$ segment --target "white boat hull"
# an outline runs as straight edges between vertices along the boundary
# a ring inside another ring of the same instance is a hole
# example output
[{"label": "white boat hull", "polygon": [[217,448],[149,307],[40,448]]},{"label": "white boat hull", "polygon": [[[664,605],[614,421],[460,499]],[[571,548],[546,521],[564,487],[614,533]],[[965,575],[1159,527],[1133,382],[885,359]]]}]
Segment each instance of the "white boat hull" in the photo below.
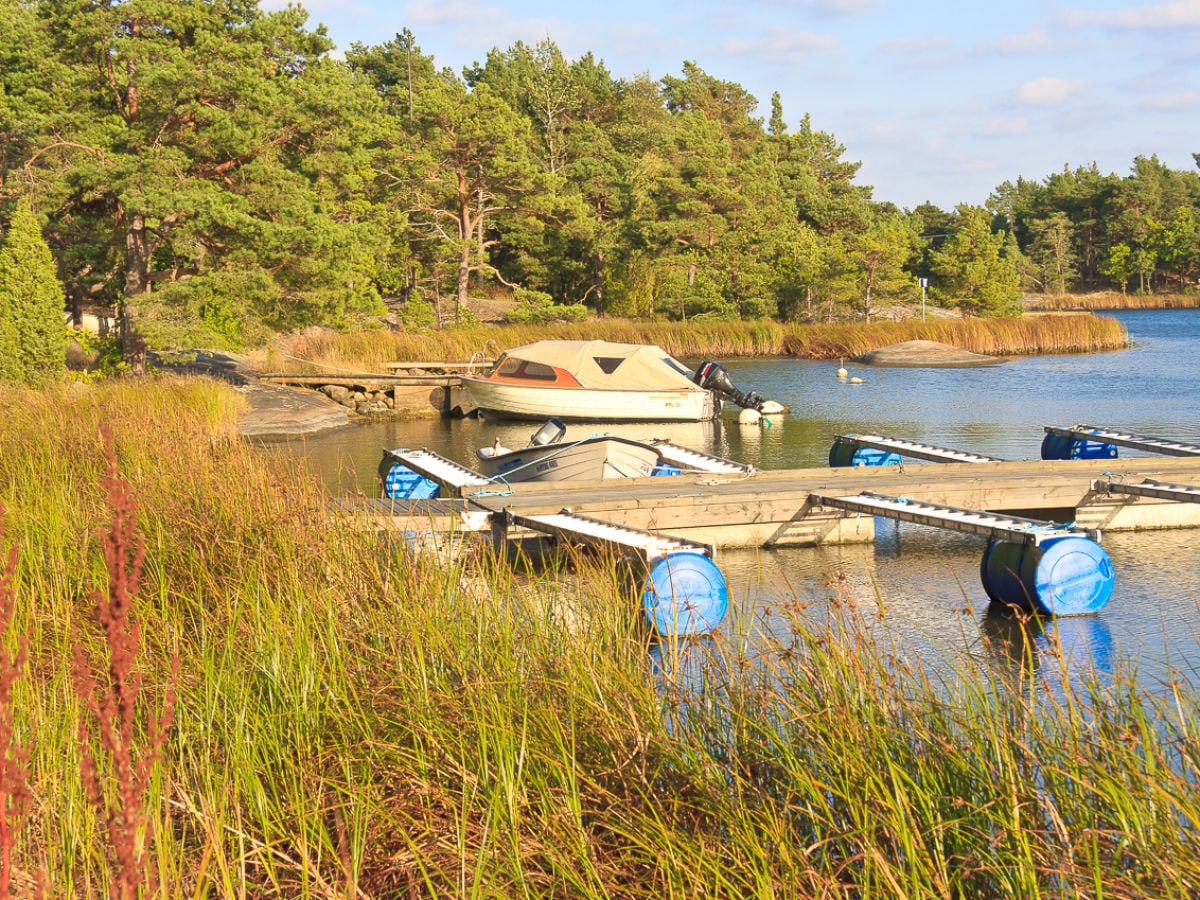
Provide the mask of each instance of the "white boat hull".
[{"label": "white boat hull", "polygon": [[509,482],[542,481],[546,482],[587,481],[650,476],[660,460],[660,454],[653,446],[633,440],[611,436],[597,436],[577,442],[552,443],[478,458],[478,469],[489,478],[502,478]]},{"label": "white boat hull", "polygon": [[493,382],[479,377],[462,377],[463,385],[475,406],[481,410],[498,417],[527,420],[560,419],[566,421],[627,422],[693,422],[714,419],[721,408],[712,392],[700,388],[656,391],[613,390],[573,387],[542,387]]}]

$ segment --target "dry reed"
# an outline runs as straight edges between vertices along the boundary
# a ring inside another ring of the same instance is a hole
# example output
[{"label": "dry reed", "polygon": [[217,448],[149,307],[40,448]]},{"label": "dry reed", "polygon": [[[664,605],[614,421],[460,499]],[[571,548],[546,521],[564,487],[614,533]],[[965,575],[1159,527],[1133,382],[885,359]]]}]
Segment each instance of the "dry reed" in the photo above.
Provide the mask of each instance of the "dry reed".
[{"label": "dry reed", "polygon": [[292,372],[385,371],[388,363],[397,361],[468,361],[477,356],[493,357],[501,350],[541,340],[603,340],[659,346],[679,359],[786,356],[813,359],[849,359],[890,344],[914,340],[932,340],[977,353],[997,356],[1087,352],[1121,349],[1129,345],[1127,332],[1115,319],[1081,314],[1048,316],[1032,315],[1009,319],[945,318],[891,322],[844,322],[799,325],[770,322],[653,322],[611,319],[544,325],[494,325],[425,333],[380,331],[343,334],[327,331],[285,338],[261,362],[273,369]]}]

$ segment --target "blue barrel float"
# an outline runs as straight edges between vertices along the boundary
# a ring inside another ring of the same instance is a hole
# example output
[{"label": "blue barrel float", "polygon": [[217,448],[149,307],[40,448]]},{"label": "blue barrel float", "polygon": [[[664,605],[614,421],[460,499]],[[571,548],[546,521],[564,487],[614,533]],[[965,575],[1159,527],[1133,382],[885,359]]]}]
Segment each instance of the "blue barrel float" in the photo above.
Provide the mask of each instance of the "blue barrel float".
[{"label": "blue barrel float", "polygon": [[384,496],[393,499],[430,499],[438,497],[440,492],[440,485],[397,462],[388,467],[386,457],[381,467],[381,472]]},{"label": "blue barrel float", "polygon": [[852,442],[844,442],[841,437],[836,437],[829,454],[829,467],[848,467],[892,465],[901,463],[901,456],[894,452],[860,446]]},{"label": "blue barrel float", "polygon": [[1116,446],[1102,441],[1089,440],[1085,438],[1047,432],[1041,446],[1041,456],[1042,460],[1099,459],[1117,458],[1118,454]]},{"label": "blue barrel float", "polygon": [[678,636],[704,634],[714,630],[726,616],[729,602],[727,583],[719,568],[704,553],[680,552],[666,555],[653,563],[643,585],[642,604],[646,617],[660,636]]},{"label": "blue barrel float", "polygon": [[1094,540],[1081,536],[1068,535],[1048,539],[1039,544],[992,539],[985,550],[981,563],[981,579],[986,593],[992,601],[1034,612],[1056,616],[1084,615],[1097,612],[1107,604],[1113,592],[1114,571],[1110,557]]}]

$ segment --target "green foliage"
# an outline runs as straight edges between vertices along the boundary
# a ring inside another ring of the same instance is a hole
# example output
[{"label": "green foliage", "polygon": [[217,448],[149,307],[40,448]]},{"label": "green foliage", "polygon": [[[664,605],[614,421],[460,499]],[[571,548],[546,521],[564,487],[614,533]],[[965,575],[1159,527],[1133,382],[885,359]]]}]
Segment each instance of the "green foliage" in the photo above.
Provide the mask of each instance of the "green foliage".
[{"label": "green foliage", "polygon": [[278,280],[258,268],[242,271],[218,272],[208,276],[167,283],[140,301],[141,328],[147,339],[159,346],[194,347],[235,350],[260,344],[270,334],[263,321],[282,301]]},{"label": "green foliage", "polygon": [[65,299],[62,285],[58,280],[51,252],[43,237],[28,199],[22,197],[13,210],[0,254],[0,379],[40,386],[61,378],[65,369],[66,340],[63,327]]},{"label": "green foliage", "polygon": [[68,374],[69,380],[89,382],[128,373],[129,369],[123,358],[120,337],[114,332],[100,335],[86,329],[70,327],[67,331],[67,344],[74,342],[78,344],[83,355],[88,362],[87,371],[73,371]]},{"label": "green foliage", "polygon": [[411,297],[398,308],[397,315],[401,326],[407,330],[427,330],[437,325],[437,312],[433,304],[419,297]]},{"label": "green foliage", "polygon": [[587,317],[587,308],[581,304],[564,305],[554,303],[553,298],[547,293],[523,289],[514,290],[515,305],[505,316],[505,321],[516,324],[544,324],[552,322],[579,322]]},{"label": "green foliage", "polygon": [[1005,234],[991,231],[989,218],[984,209],[959,206],[956,229],[940,250],[932,254],[933,271],[938,278],[933,287],[933,294],[947,305],[957,307],[966,313],[984,316],[1017,315],[1021,310],[1018,272],[1013,260],[1004,254]]}]

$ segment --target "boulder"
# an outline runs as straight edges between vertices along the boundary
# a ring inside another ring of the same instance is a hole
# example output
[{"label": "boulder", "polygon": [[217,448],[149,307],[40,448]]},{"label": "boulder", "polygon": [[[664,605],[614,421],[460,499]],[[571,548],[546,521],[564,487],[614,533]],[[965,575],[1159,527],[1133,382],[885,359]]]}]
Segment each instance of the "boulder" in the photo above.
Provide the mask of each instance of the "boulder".
[{"label": "boulder", "polygon": [[857,357],[855,361],[867,365],[899,367],[962,367],[994,365],[1005,361],[1004,359],[966,351],[943,343],[926,340],[912,340],[877,349]]}]

